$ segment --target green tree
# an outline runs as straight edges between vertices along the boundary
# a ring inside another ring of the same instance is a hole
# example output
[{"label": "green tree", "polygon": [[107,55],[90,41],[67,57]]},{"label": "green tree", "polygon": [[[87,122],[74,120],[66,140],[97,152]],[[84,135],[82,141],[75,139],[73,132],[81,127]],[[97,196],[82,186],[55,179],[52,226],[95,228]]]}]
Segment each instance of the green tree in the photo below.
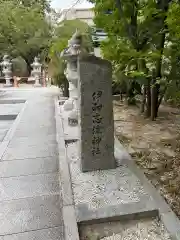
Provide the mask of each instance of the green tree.
[{"label": "green tree", "polygon": [[[91,28],[84,22],[77,19],[75,20],[66,20],[60,23],[57,27],[55,31],[55,38],[60,39],[61,39],[61,42],[65,44],[67,48],[68,39],[69,40],[78,28],[79,32],[82,34],[83,44],[82,42],[83,48],[84,48],[88,51],[91,51],[92,49],[92,42],[90,32],[91,34]],[[59,40],[57,41],[58,43],[59,41]],[[54,41],[56,42],[56,40]]]},{"label": "green tree", "polygon": [[171,65],[171,69],[169,79],[170,77],[170,83],[166,93],[166,100],[167,100],[177,105],[178,104],[179,106],[180,102],[180,4],[177,2],[173,2],[170,7],[166,22],[168,26],[169,32],[169,36],[171,48],[170,49],[171,51],[167,53],[170,57]]},{"label": "green tree", "polygon": [[0,51],[1,57],[5,52],[12,56],[16,57],[17,56],[22,56],[26,61],[29,66],[35,56],[44,52],[48,52],[47,50],[49,47],[51,39],[51,26],[47,22],[45,16],[41,12],[38,6],[30,7],[26,7],[21,4],[18,5],[14,4],[14,1],[1,1],[0,4]]},{"label": "green tree", "polygon": [[60,54],[68,45],[68,41],[72,36],[75,32],[77,28],[82,35],[82,48],[83,48],[87,51],[92,51],[92,43],[90,34],[90,30],[89,26],[85,23],[79,20],[65,20],[59,24],[55,30],[55,32],[52,44],[49,53],[50,62],[49,65],[49,72],[54,80],[54,83],[60,87],[64,88],[64,95],[68,96],[67,95],[68,91],[68,83],[66,78],[64,74],[65,66],[66,68],[64,61],[60,58]]},{"label": "green tree", "polygon": [[[171,21],[175,15],[173,11],[178,12],[179,3],[174,1],[168,0],[104,0],[103,2],[100,0],[94,0],[95,6],[95,22],[97,26],[103,28],[108,33],[109,37],[107,42],[103,43],[102,48],[106,58],[112,61],[115,72],[121,71],[121,75],[126,75],[127,85],[133,86],[136,81],[142,86],[142,105],[141,109],[147,117],[151,117],[153,121],[157,116],[159,106],[169,85],[170,81],[172,55],[168,55],[169,53],[173,54],[172,45],[168,44],[171,40],[172,34],[170,34],[170,21],[174,27],[175,23]],[[130,92],[134,98],[135,92],[132,88]],[[168,17],[170,13],[172,14],[171,18]],[[178,37],[174,35],[174,40]],[[167,22],[169,18],[169,25]],[[176,7],[171,7],[175,5]]]},{"label": "green tree", "polygon": [[[38,7],[41,13],[49,12],[50,10],[50,1],[48,0],[13,0],[13,3],[18,7],[23,6],[27,8],[27,7],[30,8]],[[5,3],[9,2],[9,0],[0,0],[0,3]]]},{"label": "green tree", "polygon": [[13,76],[22,77],[27,77],[28,73],[27,64],[25,60],[20,56],[18,57],[17,57],[13,59],[12,58],[12,62],[11,60],[12,64]]}]

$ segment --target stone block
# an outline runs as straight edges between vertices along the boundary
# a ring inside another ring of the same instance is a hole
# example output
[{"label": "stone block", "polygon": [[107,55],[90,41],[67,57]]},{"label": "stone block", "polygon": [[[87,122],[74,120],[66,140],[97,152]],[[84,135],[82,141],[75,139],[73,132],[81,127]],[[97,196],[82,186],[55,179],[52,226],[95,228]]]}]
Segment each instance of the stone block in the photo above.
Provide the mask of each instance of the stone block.
[{"label": "stone block", "polygon": [[35,197],[41,195],[52,195],[59,194],[60,189],[59,188],[59,181],[58,177],[59,177],[57,173],[52,173],[48,174],[38,175],[22,176],[18,177],[4,178],[0,179],[0,200],[3,201],[8,201],[17,199],[22,198],[28,198]]},{"label": "stone block", "polygon": [[80,112],[80,147],[81,167],[83,172],[96,170],[100,170],[111,169],[116,167],[114,155],[114,129],[113,118],[112,95],[111,89],[112,79],[112,72],[111,65],[108,61],[98,58],[94,56],[88,56],[86,57],[80,57],[78,65],[79,79],[79,84],[80,100],[79,102],[81,111]]},{"label": "stone block", "polygon": [[10,148],[8,147],[2,159],[4,161],[8,160],[8,161],[16,159],[20,159],[35,158],[52,157],[56,156],[57,154],[57,145],[55,144],[48,144],[50,145],[43,143],[45,144],[39,144],[39,146],[23,146],[23,148],[18,147],[17,149],[16,147]]},{"label": "stone block", "polygon": [[33,136],[23,137],[13,138],[10,142],[8,146],[9,148],[13,148],[13,147],[17,148],[21,148],[29,146],[36,146],[42,144],[47,145],[47,144],[49,145],[56,144],[56,136],[55,134],[47,135],[44,134],[44,135],[37,136],[39,135]]},{"label": "stone block", "polygon": [[61,205],[59,195],[52,196],[44,196],[32,198],[22,199],[15,200],[10,202],[0,202],[0,235],[3,236],[7,234],[14,234],[29,231],[33,231],[39,229],[54,227],[61,226],[63,225]]},{"label": "stone block", "polygon": [[[52,228],[44,229],[33,231],[26,232],[15,234],[9,235],[5,235],[7,236],[2,237],[2,240],[64,240],[64,238],[63,227],[59,226],[61,227],[56,227]],[[1,237],[0,239],[1,240]]]},{"label": "stone block", "polygon": [[53,173],[58,171],[59,165],[58,161],[58,157],[57,156],[55,157],[40,158],[28,159],[21,160],[5,161],[1,161],[0,164],[0,175],[3,179],[4,176],[5,178],[12,177],[24,176],[28,175],[32,175],[48,173]]}]

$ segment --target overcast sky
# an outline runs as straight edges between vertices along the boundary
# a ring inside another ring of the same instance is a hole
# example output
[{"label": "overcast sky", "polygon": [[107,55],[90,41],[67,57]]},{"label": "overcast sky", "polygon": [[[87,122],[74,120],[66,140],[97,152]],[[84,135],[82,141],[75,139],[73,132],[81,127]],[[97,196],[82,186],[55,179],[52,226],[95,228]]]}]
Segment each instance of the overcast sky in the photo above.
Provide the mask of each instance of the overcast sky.
[{"label": "overcast sky", "polygon": [[[76,1],[77,0],[52,0],[52,4],[51,4],[53,8],[58,9],[68,8],[72,6]],[[77,4],[76,7],[79,8],[79,7],[81,8],[92,7],[92,4],[88,3],[86,0],[82,1],[84,0],[80,1],[82,2],[81,4]]]}]

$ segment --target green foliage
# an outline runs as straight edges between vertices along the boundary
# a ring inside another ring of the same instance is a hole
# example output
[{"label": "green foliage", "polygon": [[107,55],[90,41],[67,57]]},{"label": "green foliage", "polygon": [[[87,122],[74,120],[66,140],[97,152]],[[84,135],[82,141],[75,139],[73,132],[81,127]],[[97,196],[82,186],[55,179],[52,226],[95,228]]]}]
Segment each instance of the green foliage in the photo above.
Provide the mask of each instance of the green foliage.
[{"label": "green foliage", "polygon": [[166,21],[167,23],[171,34],[176,36],[179,40],[180,38],[180,4],[176,2],[173,2],[171,5],[171,6],[169,10],[168,16]]},{"label": "green foliage", "polygon": [[13,76],[24,77],[28,75],[28,70],[26,61],[20,56],[18,57],[17,57],[13,59],[12,60],[12,64]]},{"label": "green foliage", "polygon": [[170,62],[170,68],[169,81],[170,83],[167,89],[166,96],[165,94],[165,98],[169,103],[169,101],[174,104],[179,105],[180,105],[180,4],[176,1],[174,1],[170,6],[170,7],[166,21],[169,31],[169,39],[170,45],[169,50],[166,54],[169,56]]},{"label": "green foliage", "polygon": [[[68,41],[72,36],[75,32],[77,28],[82,35],[82,39],[83,41],[82,45],[87,51],[91,51],[92,49],[92,42],[90,34],[91,29],[90,28],[86,23],[77,19],[75,20],[66,20],[60,23],[59,26],[57,26],[55,33],[56,38],[55,41],[55,43],[57,38],[57,43],[61,38],[61,42],[65,48],[68,44]],[[60,50],[62,50],[61,48]]]},{"label": "green foliage", "polygon": [[92,44],[90,34],[90,30],[89,26],[85,23],[79,20],[65,20],[59,24],[55,30],[55,35],[49,52],[49,56],[51,60],[49,66],[49,72],[52,77],[53,77],[54,81],[54,83],[58,85],[59,86],[63,86],[67,82],[66,78],[64,74],[65,67],[65,63],[63,61],[60,57],[60,53],[68,46],[68,40],[70,39],[77,29],[79,30],[83,37],[82,38],[83,43],[82,44],[83,48],[87,50],[87,51],[91,51],[92,49]]},{"label": "green foliage", "polygon": [[52,51],[50,57],[51,59],[49,63],[48,69],[49,75],[51,75],[53,79],[53,83],[58,86],[60,87],[64,85],[67,80],[64,74],[65,67],[65,63],[63,61],[60,57],[56,55],[52,55]]},{"label": "green foliage", "polygon": [[[156,89],[156,91],[151,97],[156,99],[154,102],[154,111],[152,119],[157,115],[158,107],[166,91],[169,98],[173,92],[178,95],[180,88],[180,53],[180,2],[176,0],[139,0],[91,0],[90,2],[95,3],[95,20],[96,26],[102,28],[109,36],[108,41],[103,42],[101,46],[104,57],[112,62],[114,74],[114,81],[116,81],[116,89],[117,86],[131,90],[134,83],[139,84],[140,87],[149,85],[152,89]],[[111,14],[106,13],[111,12]]]},{"label": "green foliage", "polygon": [[[26,7],[27,8],[31,8],[38,7],[40,12],[43,13],[44,13],[50,10],[50,4],[49,0],[13,0],[13,2],[17,7],[22,6]],[[2,3],[6,3],[10,1],[8,0],[0,0],[0,4]]]},{"label": "green foliage", "polygon": [[[121,6],[123,10],[123,14],[117,7],[114,0],[109,1],[107,0],[103,1],[96,0],[95,11],[96,16],[95,19],[97,26],[102,28],[108,33],[109,37],[109,41],[103,44],[102,46],[105,58],[106,58],[116,63],[123,64],[131,68],[132,65],[137,65],[137,70],[141,70],[139,71],[142,72],[142,70],[138,63],[142,59],[151,64],[151,67],[155,66],[157,61],[162,54],[156,46],[157,41],[159,33],[158,30],[158,21],[155,21],[153,16],[159,17],[162,13],[157,10],[156,6],[155,1],[151,0],[147,1],[132,1],[128,0],[121,1]],[[108,15],[104,13],[109,9],[112,9],[112,14]]]},{"label": "green foliage", "polygon": [[[47,22],[44,15],[44,11],[41,5],[36,1],[36,4],[28,7],[22,4],[16,4],[11,0],[6,1],[0,1],[0,51],[1,57],[5,52],[12,56],[21,56],[26,59],[29,64],[32,63],[34,56],[42,52],[49,47],[51,36],[50,32],[51,28]],[[25,2],[28,4],[28,1]]]}]

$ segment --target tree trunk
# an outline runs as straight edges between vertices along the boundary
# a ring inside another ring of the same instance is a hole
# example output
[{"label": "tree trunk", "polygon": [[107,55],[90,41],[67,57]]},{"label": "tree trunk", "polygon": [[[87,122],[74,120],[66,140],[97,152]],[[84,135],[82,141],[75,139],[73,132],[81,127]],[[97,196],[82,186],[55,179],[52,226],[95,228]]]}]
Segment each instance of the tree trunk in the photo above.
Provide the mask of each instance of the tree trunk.
[{"label": "tree trunk", "polygon": [[[156,62],[156,79],[159,78],[160,80],[162,76],[161,75],[162,59],[164,48],[165,39],[166,35],[164,32],[162,35],[161,33],[160,39],[160,43],[159,47],[160,51],[160,56],[158,60]],[[153,101],[154,105],[155,104],[154,108],[156,109],[154,117],[157,118],[158,114],[159,106],[160,106],[159,101],[160,88],[160,84],[157,84],[155,81],[154,85],[155,83],[155,88],[157,89],[153,90],[153,96],[155,99]]]},{"label": "tree trunk", "polygon": [[155,70],[153,70],[152,79],[153,77],[152,81],[151,92],[151,120],[154,121],[157,115],[157,94],[156,79]]},{"label": "tree trunk", "polygon": [[146,88],[144,84],[142,87],[142,96],[140,110],[141,113],[144,113],[145,109],[146,99]]},{"label": "tree trunk", "polygon": [[157,104],[156,100],[157,96],[157,91],[156,86],[152,86],[151,89],[151,120],[154,121],[157,116]]},{"label": "tree trunk", "polygon": [[151,83],[150,79],[147,79],[146,94],[146,106],[145,117],[149,118],[151,115],[151,92],[150,81]]},{"label": "tree trunk", "polygon": [[[146,98],[146,84],[145,82],[142,86],[141,90],[142,96],[141,101],[140,112],[143,113],[145,112]],[[144,72],[146,74],[147,74],[147,70],[145,60],[143,59],[139,59],[138,62],[138,70]]]},{"label": "tree trunk", "polygon": [[123,99],[123,94],[124,93],[120,92],[120,100],[122,103]]},{"label": "tree trunk", "polygon": [[[157,46],[157,51],[158,49],[160,53],[159,57],[156,62],[156,80],[157,78],[161,79],[162,58],[163,57],[164,47],[166,36],[167,28],[166,23],[166,19],[167,17],[165,13],[167,13],[169,8],[169,3],[172,1],[170,0],[158,0],[157,5],[160,10],[164,13],[159,19],[159,27],[161,30],[161,32],[159,34],[159,42]],[[153,104],[155,104],[154,108],[156,109],[155,113],[152,115],[155,115],[150,117],[153,119],[153,118],[157,118],[159,106],[159,100],[160,88],[160,84],[155,83],[155,86],[156,90],[154,89],[152,89],[154,100],[153,99]]]},{"label": "tree trunk", "polygon": [[156,108],[155,117],[156,119],[158,117],[159,103],[160,88],[160,85],[158,84],[155,85],[156,90],[155,94],[156,92],[155,97],[155,104]]}]

